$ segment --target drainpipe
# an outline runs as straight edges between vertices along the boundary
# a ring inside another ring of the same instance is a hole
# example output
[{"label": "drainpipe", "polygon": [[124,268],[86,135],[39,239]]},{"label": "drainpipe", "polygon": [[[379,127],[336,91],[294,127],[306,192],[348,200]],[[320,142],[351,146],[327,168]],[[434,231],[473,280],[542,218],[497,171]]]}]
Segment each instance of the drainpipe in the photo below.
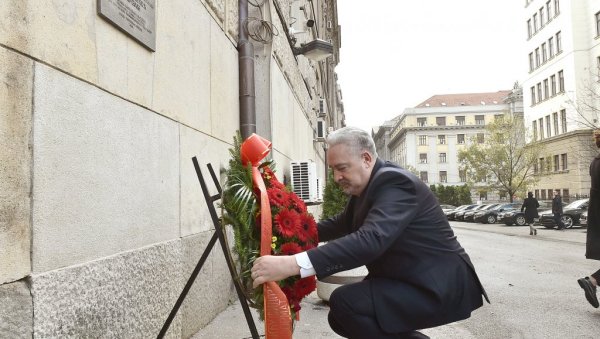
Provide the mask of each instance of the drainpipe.
[{"label": "drainpipe", "polygon": [[240,130],[243,141],[252,134],[256,132],[256,119],[255,96],[254,63],[254,52],[252,43],[249,40],[247,29],[248,11],[248,0],[239,0],[239,32],[238,47],[239,79],[239,98],[240,110],[239,114],[240,122]]}]

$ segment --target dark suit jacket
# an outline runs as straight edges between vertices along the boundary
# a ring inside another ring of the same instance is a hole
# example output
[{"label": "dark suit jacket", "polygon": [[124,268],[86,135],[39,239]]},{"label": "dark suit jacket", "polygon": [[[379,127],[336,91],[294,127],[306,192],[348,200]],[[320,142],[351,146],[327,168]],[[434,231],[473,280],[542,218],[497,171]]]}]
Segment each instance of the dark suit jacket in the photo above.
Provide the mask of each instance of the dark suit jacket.
[{"label": "dark suit jacket", "polygon": [[522,213],[524,209],[525,210],[525,214],[527,220],[539,217],[537,209],[540,206],[538,200],[533,197],[527,197],[529,198],[525,198],[521,208]]},{"label": "dark suit jacket", "polygon": [[[369,271],[368,279],[372,279],[372,295],[378,322],[384,331],[392,333],[436,326],[470,317],[471,312],[482,305],[482,293],[487,298],[468,256],[457,240],[435,196],[423,182],[411,173],[391,163],[377,160],[368,185],[360,196],[351,198],[343,213],[333,218],[319,222],[319,241],[335,240],[307,252],[319,279],[338,272],[366,265]],[[403,286],[410,286],[419,293],[407,293]]]},{"label": "dark suit jacket", "polygon": [[552,213],[557,213],[561,214],[563,213],[562,200],[561,196],[555,196],[552,201]]}]

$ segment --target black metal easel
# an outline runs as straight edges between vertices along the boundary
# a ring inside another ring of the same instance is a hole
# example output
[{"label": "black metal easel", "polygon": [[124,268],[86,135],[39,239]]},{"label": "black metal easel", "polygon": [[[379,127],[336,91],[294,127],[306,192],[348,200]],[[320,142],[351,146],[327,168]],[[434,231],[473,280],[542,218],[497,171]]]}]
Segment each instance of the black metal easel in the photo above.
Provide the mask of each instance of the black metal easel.
[{"label": "black metal easel", "polygon": [[215,231],[199,261],[192,273],[168,317],[157,337],[159,339],[163,338],[167,331],[179,308],[183,302],[218,238],[225,256],[230,273],[232,278],[253,339],[258,339],[259,335],[246,299],[244,295],[240,281],[236,277],[236,270],[232,262],[223,230],[214,206],[214,202],[221,199],[222,190],[211,164],[207,164],[207,166],[213,181],[219,193],[211,197],[204,179],[196,157],[191,158],[198,178],[215,228]]}]

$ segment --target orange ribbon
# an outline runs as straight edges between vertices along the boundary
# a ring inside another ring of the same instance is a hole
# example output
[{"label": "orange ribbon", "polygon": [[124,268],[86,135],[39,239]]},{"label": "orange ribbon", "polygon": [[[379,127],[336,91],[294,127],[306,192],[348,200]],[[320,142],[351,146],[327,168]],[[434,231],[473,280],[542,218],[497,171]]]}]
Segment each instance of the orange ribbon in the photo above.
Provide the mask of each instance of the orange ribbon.
[{"label": "orange ribbon", "polygon": [[[260,251],[261,256],[271,254],[272,225],[271,210],[265,184],[258,169],[259,162],[267,156],[271,149],[271,142],[254,133],[244,141],[241,146],[241,157],[243,164],[251,163],[253,182],[260,193],[261,238]],[[266,339],[292,339],[292,322],[290,309],[286,296],[276,282],[267,282],[263,284],[264,301],[265,335]]]}]

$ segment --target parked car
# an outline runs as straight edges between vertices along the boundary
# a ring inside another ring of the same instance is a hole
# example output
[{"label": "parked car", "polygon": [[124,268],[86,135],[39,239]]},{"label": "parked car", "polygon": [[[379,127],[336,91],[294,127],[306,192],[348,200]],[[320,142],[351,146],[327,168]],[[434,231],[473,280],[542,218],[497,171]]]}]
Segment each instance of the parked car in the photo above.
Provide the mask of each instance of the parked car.
[{"label": "parked car", "polygon": [[440,206],[444,212],[450,211],[455,209],[458,207],[451,205],[444,204],[440,205]]},{"label": "parked car", "polygon": [[[515,208],[504,211],[506,212],[498,216],[498,220],[508,226],[515,225],[522,226],[526,225],[526,221],[525,217],[524,212],[521,212],[522,203],[516,203]],[[552,201],[539,201],[540,207],[538,207],[538,214],[552,206]],[[534,224],[538,223],[538,218],[534,218]],[[567,204],[563,203],[563,205],[564,206]]]},{"label": "parked car", "polygon": [[588,212],[587,210],[581,214],[580,219],[580,225],[583,227],[587,227],[587,220]]},{"label": "parked car", "polygon": [[[583,212],[587,211],[589,199],[583,199],[577,200],[563,207],[563,214],[561,218],[562,222],[564,223],[566,228],[571,228],[575,225],[579,225],[581,216]],[[539,223],[543,226],[550,229],[556,227],[553,214],[551,210],[547,210],[540,213]]]},{"label": "parked car", "polygon": [[474,214],[474,211],[479,210],[483,208],[488,205],[482,204],[476,204],[475,207],[459,212],[455,215],[456,220],[459,221],[466,221],[465,218],[468,212],[472,217],[472,211]]},{"label": "parked car", "polygon": [[465,213],[463,218],[465,220],[463,221],[474,222],[474,215],[477,213],[486,211],[494,208],[499,205],[501,205],[496,203],[497,204],[486,204],[482,207],[478,209],[474,209],[470,211]]},{"label": "parked car", "polygon": [[462,211],[471,206],[475,206],[477,205],[468,204],[466,205],[462,205],[453,210],[445,212],[446,216],[447,216],[448,220],[456,220],[455,218],[455,214],[458,212]]},{"label": "parked car", "polygon": [[522,204],[520,203],[505,203],[503,204],[499,204],[493,208],[485,210],[481,210],[474,214],[474,221],[476,222],[487,223],[491,224],[495,223],[499,220],[498,217],[499,213],[506,211],[506,210],[520,208]]}]

